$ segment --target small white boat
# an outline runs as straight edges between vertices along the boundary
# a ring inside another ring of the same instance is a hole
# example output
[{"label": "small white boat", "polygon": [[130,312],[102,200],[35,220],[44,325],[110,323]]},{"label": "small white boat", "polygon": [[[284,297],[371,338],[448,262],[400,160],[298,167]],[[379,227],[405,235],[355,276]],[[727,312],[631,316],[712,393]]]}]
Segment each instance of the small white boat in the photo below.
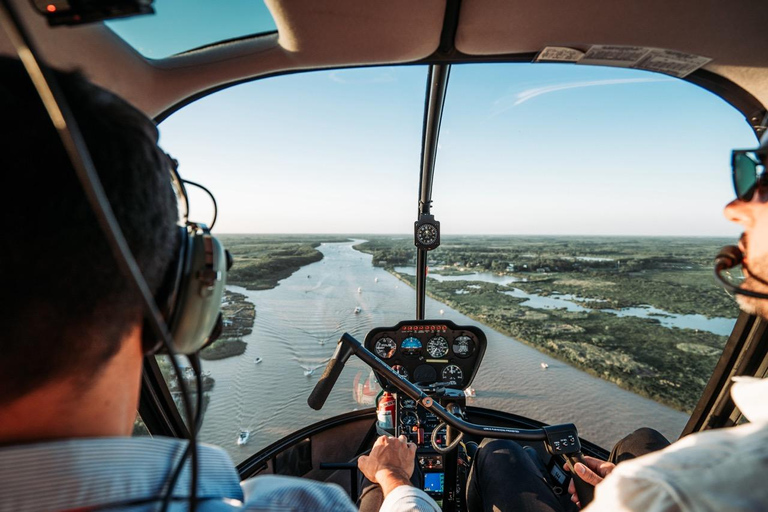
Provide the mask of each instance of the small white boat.
[{"label": "small white boat", "polygon": [[374,280],[375,283],[378,283],[379,279],[377,276]]},{"label": "small white boat", "polygon": [[439,312],[440,315],[444,315],[444,310],[442,309],[440,309]]},{"label": "small white boat", "polygon": [[358,287],[357,292],[358,294],[362,293],[362,288],[360,287]]},{"label": "small white boat", "polygon": [[264,360],[260,357],[256,357],[253,362],[255,363],[253,364],[258,364],[262,362]]},{"label": "small white boat", "polygon": [[359,307],[355,307],[354,312],[354,314],[358,314],[362,311],[361,307],[357,306]]},{"label": "small white boat", "polygon": [[305,369],[304,371],[304,375],[308,377],[312,376],[314,372],[315,369],[313,368],[309,368],[311,369]]},{"label": "small white boat", "polygon": [[540,364],[542,369],[546,369],[550,366],[547,363],[543,362],[541,363]]},{"label": "small white boat", "polygon": [[469,387],[465,389],[464,390],[465,397],[476,397],[476,392],[474,388],[470,387]]},{"label": "small white boat", "polygon": [[250,430],[240,430],[238,437],[236,442],[238,446],[242,446],[247,444],[249,439],[250,434]]}]

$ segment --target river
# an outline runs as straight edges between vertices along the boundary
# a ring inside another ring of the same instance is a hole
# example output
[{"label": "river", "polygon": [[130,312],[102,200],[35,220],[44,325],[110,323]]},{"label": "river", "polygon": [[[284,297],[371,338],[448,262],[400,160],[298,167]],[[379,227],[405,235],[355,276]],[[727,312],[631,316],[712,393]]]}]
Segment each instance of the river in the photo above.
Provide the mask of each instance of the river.
[{"label": "river", "polygon": [[[415,316],[415,291],[381,268],[372,266],[372,256],[352,249],[355,242],[320,245],[324,259],[302,268],[270,290],[252,291],[229,285],[230,290],[245,294],[256,306],[256,319],[253,332],[244,338],[248,345],[244,355],[221,360],[203,362],[203,369],[210,372],[216,381],[200,436],[201,441],[219,445],[226,449],[236,463],[293,431],[323,419],[358,408],[370,407],[356,403],[352,392],[355,376],[368,376],[367,367],[355,357],[351,358],[323,409],[317,412],[307,407],[306,400],[341,334],[346,331],[362,341],[369,330],[377,326],[390,326]],[[426,318],[447,318],[460,325],[479,325],[488,336],[488,350],[473,385],[478,396],[467,401],[472,405],[507,411],[549,423],[575,422],[582,437],[607,448],[628,433],[641,426],[654,427],[671,439],[676,439],[687,421],[687,415],[622,389],[613,384],[591,376],[464,316],[446,305],[429,298],[426,303]],[[236,446],[239,429],[251,430],[250,441],[244,446]],[[318,368],[307,377],[306,371],[314,367]],[[550,366],[543,370],[541,362]]]}]

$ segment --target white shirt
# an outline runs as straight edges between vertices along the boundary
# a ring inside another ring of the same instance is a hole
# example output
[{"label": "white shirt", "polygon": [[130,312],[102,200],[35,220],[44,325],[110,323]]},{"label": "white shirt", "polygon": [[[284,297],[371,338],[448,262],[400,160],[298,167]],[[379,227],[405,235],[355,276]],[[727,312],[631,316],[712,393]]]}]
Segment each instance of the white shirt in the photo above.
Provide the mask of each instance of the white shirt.
[{"label": "white shirt", "polygon": [[730,393],[738,407],[750,423],[734,427],[707,431],[690,435],[661,450],[621,464],[596,488],[594,500],[584,512],[618,512],[631,511],[654,512],[728,512],[768,511],[768,379],[737,377]]}]

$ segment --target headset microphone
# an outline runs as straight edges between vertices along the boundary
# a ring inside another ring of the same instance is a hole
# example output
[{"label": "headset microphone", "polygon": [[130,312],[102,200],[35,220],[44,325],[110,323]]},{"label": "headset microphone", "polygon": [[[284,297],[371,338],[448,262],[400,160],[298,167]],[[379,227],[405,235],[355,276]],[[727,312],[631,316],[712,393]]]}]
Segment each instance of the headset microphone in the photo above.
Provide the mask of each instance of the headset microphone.
[{"label": "headset microphone", "polygon": [[[743,255],[741,251],[737,246],[729,245],[723,247],[715,258],[715,262],[714,273],[717,280],[721,283],[724,288],[732,293],[760,299],[768,299],[768,294],[765,294],[744,289],[729,282],[722,274],[725,271],[743,263]],[[762,282],[760,279],[756,278],[755,279]]]}]

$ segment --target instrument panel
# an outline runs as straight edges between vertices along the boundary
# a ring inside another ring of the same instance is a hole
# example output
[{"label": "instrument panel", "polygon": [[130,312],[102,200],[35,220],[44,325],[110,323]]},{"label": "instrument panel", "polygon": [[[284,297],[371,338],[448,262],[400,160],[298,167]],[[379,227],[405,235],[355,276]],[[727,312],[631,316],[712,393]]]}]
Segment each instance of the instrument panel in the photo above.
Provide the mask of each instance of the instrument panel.
[{"label": "instrument panel", "polygon": [[[400,322],[394,327],[375,328],[369,332],[365,339],[365,347],[374,353],[400,375],[411,382],[423,386],[438,383],[444,383],[443,387],[455,389],[464,389],[470,385],[478,369],[487,345],[486,337],[479,328],[472,326],[458,326],[449,320],[413,320]],[[388,391],[396,391],[378,372],[377,377],[383,388]]]}]

